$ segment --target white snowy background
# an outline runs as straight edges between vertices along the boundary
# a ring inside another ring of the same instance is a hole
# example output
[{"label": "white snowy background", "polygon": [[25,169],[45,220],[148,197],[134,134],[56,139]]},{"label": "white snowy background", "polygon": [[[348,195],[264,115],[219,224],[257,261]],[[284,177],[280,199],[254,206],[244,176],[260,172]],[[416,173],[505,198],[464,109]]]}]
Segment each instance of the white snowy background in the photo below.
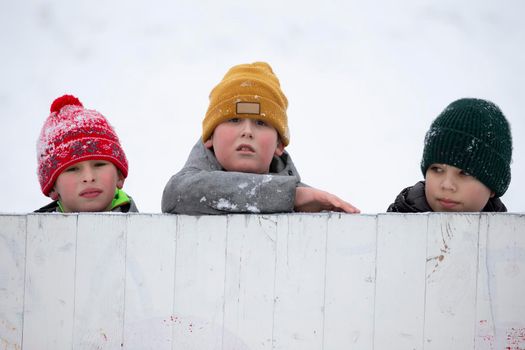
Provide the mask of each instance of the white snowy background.
[{"label": "white snowy background", "polygon": [[525,0],[341,1],[267,1],[201,0],[173,1],[30,0],[18,1],[0,0],[0,212],[30,212],[50,202],[41,193],[36,174],[36,141],[53,99],[66,93],[77,95],[86,108],[98,110],[108,118],[117,131],[129,160],[130,172],[124,188],[136,201],[141,212],[160,212],[161,193],[169,178],[183,166],[191,148],[201,133],[201,123],[208,105],[208,94],[232,65],[262,60],[271,64],[289,101],[288,114],[292,140],[288,149],[305,183],[336,194],[368,213],[384,212],[402,188],[413,184],[423,177],[419,169],[424,135],[433,119],[453,100],[463,97],[488,98],[500,106],[511,124],[514,142],[511,186],[502,199],[510,211],[525,212],[525,19]]}]

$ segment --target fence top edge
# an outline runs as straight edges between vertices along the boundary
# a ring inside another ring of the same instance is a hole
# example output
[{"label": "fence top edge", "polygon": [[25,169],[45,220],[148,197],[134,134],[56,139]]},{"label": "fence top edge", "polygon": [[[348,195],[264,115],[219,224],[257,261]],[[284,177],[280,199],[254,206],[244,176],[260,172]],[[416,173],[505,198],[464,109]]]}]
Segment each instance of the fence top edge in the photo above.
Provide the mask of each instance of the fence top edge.
[{"label": "fence top edge", "polygon": [[199,215],[195,216],[189,215],[154,213],[119,213],[107,212],[85,213],[18,213],[0,212],[0,217],[44,216],[61,216],[65,217],[72,216],[110,216],[131,217],[135,216],[140,217],[182,217],[202,218],[233,217],[258,217],[262,218],[273,217],[310,217],[331,218],[335,219],[345,217],[371,217],[402,216],[412,217],[419,216],[441,216],[445,217],[462,216],[506,216],[525,217],[525,212],[489,213],[471,213],[467,212],[457,213],[447,213],[443,212],[437,213],[432,212],[422,213],[376,213],[350,214],[335,212],[307,213],[285,213],[263,214],[236,214],[214,215]]}]

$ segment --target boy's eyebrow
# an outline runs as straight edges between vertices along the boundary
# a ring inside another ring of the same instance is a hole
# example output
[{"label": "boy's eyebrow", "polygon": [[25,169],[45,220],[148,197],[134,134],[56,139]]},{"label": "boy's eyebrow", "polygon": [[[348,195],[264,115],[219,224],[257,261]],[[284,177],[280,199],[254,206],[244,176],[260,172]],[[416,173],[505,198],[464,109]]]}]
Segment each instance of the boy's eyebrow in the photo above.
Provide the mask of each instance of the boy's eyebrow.
[{"label": "boy's eyebrow", "polygon": [[236,114],[249,114],[260,115],[260,103],[256,102],[237,102],[236,105]]}]

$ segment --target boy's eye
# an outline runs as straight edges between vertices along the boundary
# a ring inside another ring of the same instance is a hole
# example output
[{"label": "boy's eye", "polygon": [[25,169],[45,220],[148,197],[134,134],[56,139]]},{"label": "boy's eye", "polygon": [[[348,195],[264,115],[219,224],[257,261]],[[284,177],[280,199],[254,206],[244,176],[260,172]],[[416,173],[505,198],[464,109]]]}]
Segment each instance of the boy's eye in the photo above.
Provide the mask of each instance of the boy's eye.
[{"label": "boy's eye", "polygon": [[444,170],[441,167],[437,166],[432,166],[430,167],[431,171],[438,173],[440,173]]},{"label": "boy's eye", "polygon": [[72,166],[64,170],[64,172],[73,172],[79,169],[78,168],[77,166]]},{"label": "boy's eye", "polygon": [[97,162],[93,165],[96,167],[100,167],[104,166],[108,164],[107,162]]},{"label": "boy's eye", "polygon": [[466,176],[473,176],[471,174],[467,172],[462,170],[461,173],[461,175]]},{"label": "boy's eye", "polygon": [[240,120],[240,118],[232,118],[227,121],[233,123],[238,123]]},{"label": "boy's eye", "polygon": [[256,125],[262,126],[266,126],[267,124],[265,121],[261,120],[257,120],[255,121]]}]

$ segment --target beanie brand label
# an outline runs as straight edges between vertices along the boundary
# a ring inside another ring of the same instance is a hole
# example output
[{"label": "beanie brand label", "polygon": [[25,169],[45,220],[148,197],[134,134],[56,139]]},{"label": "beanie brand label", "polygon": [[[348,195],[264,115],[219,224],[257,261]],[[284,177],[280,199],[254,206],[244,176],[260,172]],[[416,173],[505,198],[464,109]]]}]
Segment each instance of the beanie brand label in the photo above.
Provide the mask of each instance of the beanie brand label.
[{"label": "beanie brand label", "polygon": [[260,113],[260,103],[254,102],[237,102],[236,105],[236,114],[252,114],[259,115]]}]

